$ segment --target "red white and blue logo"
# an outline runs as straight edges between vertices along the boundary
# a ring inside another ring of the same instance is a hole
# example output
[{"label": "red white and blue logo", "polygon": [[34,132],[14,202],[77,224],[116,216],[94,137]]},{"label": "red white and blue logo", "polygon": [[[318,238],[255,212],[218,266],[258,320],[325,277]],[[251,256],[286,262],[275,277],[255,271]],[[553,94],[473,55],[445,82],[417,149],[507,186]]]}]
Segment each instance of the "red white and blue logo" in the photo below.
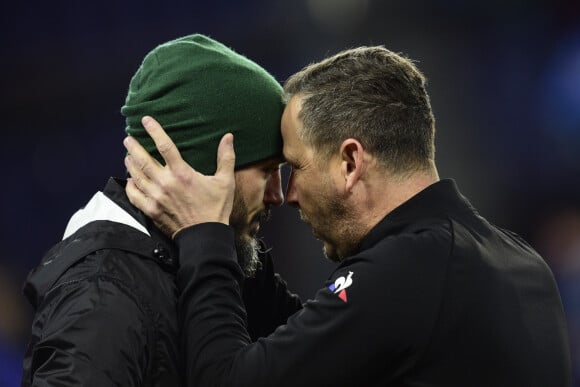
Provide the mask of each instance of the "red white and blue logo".
[{"label": "red white and blue logo", "polygon": [[338,296],[342,301],[347,302],[347,294],[346,289],[351,286],[353,282],[352,278],[353,272],[349,271],[348,275],[337,278],[333,284],[329,285],[328,289]]}]

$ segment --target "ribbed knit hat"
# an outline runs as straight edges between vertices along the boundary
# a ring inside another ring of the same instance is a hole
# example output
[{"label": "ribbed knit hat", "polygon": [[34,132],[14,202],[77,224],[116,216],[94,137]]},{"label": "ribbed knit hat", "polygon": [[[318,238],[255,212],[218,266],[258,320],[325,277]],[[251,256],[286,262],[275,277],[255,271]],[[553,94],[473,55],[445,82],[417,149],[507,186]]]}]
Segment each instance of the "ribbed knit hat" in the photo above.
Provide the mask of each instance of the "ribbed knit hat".
[{"label": "ribbed knit hat", "polygon": [[236,154],[236,169],[258,161],[282,154],[282,141],[280,131],[280,121],[283,109],[283,91],[279,83],[264,69],[252,61],[236,53],[222,44],[203,35],[195,34],[162,44],[148,53],[131,81],[125,104],[120,110],[126,118],[126,133],[135,137],[152,156],[164,163],[152,140],[141,124],[141,118],[145,115],[150,115],[158,121],[176,144],[184,160],[201,173],[214,174],[216,169],[217,147],[222,136],[229,132],[234,133],[234,147]]}]

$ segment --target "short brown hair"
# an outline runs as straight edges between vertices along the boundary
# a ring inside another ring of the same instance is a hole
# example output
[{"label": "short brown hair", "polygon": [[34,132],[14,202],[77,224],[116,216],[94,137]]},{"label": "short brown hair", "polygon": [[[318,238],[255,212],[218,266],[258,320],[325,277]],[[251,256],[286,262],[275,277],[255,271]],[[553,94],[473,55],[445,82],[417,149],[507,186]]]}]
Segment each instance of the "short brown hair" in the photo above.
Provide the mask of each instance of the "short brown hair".
[{"label": "short brown hair", "polygon": [[408,58],[390,51],[381,46],[355,48],[344,51],[322,61],[308,66],[289,78],[284,86],[288,101],[295,94],[303,98],[300,116],[304,125],[299,134],[302,141],[314,147],[324,158],[338,150],[341,143],[348,138],[355,138],[392,173],[403,173],[426,169],[433,164],[435,150],[434,143],[435,125],[424,76]]}]

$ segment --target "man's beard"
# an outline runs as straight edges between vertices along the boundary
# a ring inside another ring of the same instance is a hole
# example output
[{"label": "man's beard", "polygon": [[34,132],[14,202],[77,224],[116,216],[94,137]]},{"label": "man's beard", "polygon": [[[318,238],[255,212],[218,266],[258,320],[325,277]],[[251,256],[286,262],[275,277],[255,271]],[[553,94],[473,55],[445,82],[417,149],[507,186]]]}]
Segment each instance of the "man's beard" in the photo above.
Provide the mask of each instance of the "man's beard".
[{"label": "man's beard", "polygon": [[247,221],[248,212],[247,207],[236,187],[234,198],[232,214],[230,218],[230,225],[233,227],[235,236],[235,245],[238,258],[238,262],[244,273],[247,278],[252,278],[261,266],[261,263],[259,259],[260,245],[255,235],[251,235],[249,232],[250,225],[257,221],[262,224],[270,218],[270,210],[267,208],[257,213],[248,224]]},{"label": "man's beard", "polygon": [[322,240],[325,244],[323,251],[325,257],[329,260],[335,263],[340,263],[346,258],[357,253],[363,234],[359,226],[354,222],[356,215],[351,208],[345,205],[344,200],[333,187],[331,182],[325,177],[325,189],[323,189],[316,199],[319,204],[317,208],[317,213],[312,214],[312,219],[308,219],[302,210],[299,210],[301,219],[310,225],[316,238]]},{"label": "man's beard", "polygon": [[259,244],[255,237],[243,237],[236,234],[235,241],[235,246],[239,264],[243,271],[246,278],[253,278],[257,270],[262,266],[258,256]]}]

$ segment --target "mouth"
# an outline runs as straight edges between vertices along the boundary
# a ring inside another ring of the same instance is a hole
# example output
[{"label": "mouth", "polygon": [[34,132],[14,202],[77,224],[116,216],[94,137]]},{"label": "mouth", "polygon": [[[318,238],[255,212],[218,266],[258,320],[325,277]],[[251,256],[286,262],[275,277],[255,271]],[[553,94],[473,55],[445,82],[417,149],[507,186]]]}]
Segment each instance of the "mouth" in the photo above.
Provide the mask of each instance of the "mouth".
[{"label": "mouth", "polygon": [[254,215],[250,222],[251,224],[256,223],[259,225],[266,222],[270,220],[271,214],[271,212],[269,208],[265,208]]},{"label": "mouth", "polygon": [[265,208],[254,215],[250,221],[248,229],[249,229],[249,231],[250,235],[254,236],[259,232],[261,225],[269,220],[271,216],[271,212],[269,208]]}]

